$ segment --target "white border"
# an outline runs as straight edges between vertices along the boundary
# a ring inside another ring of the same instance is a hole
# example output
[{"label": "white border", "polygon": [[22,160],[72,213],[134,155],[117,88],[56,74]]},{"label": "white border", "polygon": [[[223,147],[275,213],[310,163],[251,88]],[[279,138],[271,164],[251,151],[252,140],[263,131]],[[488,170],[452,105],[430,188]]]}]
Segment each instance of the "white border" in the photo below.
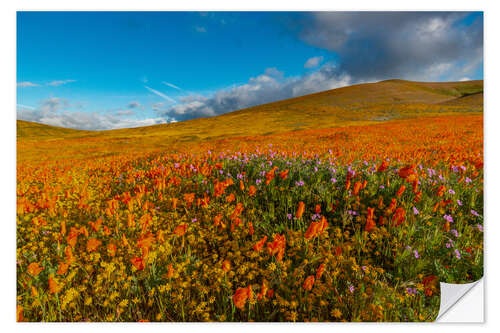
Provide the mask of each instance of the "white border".
[{"label": "white border", "polygon": [[[383,330],[389,332],[413,331],[450,329],[456,332],[463,331],[469,333],[481,329],[488,329],[499,325],[498,307],[499,285],[492,281],[499,281],[497,259],[500,233],[499,228],[500,215],[498,208],[500,167],[498,157],[499,127],[500,106],[498,102],[499,76],[498,30],[500,32],[500,16],[494,1],[447,0],[391,1],[327,1],[313,0],[301,1],[293,0],[283,1],[257,0],[237,3],[233,0],[190,1],[172,2],[143,0],[139,1],[122,0],[116,2],[100,0],[73,1],[53,0],[36,1],[32,0],[19,0],[15,2],[4,1],[1,5],[0,15],[2,51],[0,52],[2,105],[0,122],[2,139],[1,188],[0,207],[2,228],[1,237],[2,268],[1,279],[2,296],[0,312],[5,332],[17,330],[23,331],[28,329],[58,331],[74,330],[83,332],[90,329],[98,331],[135,331],[140,327],[134,324],[15,324],[15,317],[15,195],[16,184],[15,171],[15,86],[16,76],[15,63],[16,59],[15,10],[222,10],[402,10],[484,10],[485,34],[485,183],[485,240],[486,256],[485,260],[486,306],[485,325],[433,324],[320,324],[312,326],[304,324],[153,324],[140,326],[141,329],[160,331],[171,330],[192,330],[234,332],[234,330],[253,333],[257,330],[287,330],[301,332],[305,329],[311,329],[324,331],[343,330]],[[492,264],[488,266],[489,258],[493,258]]]}]

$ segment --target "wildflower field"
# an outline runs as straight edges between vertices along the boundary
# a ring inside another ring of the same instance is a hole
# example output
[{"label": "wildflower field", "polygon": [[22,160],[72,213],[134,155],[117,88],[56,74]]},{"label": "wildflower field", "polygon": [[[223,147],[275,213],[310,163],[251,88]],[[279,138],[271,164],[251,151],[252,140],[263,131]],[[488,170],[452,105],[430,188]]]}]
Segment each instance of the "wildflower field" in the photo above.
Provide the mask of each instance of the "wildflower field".
[{"label": "wildflower field", "polygon": [[464,283],[479,280],[483,272],[483,113],[404,119],[357,126],[303,130],[260,136],[249,136],[189,142],[176,141],[160,148],[121,150],[125,143],[109,138],[89,137],[18,144],[17,189],[17,312],[19,321],[434,321],[439,309],[439,282]]}]

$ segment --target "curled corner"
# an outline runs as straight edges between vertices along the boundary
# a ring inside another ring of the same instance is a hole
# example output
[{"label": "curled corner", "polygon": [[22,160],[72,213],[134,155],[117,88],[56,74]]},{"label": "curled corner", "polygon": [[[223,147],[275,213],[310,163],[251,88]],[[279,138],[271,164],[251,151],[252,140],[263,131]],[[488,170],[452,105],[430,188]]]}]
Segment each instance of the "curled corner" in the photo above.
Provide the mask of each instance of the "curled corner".
[{"label": "curled corner", "polygon": [[481,279],[471,283],[461,284],[452,284],[440,282],[440,287],[441,290],[440,307],[438,315],[435,320],[440,322],[440,318],[447,312],[465,295],[475,286],[483,280]]}]

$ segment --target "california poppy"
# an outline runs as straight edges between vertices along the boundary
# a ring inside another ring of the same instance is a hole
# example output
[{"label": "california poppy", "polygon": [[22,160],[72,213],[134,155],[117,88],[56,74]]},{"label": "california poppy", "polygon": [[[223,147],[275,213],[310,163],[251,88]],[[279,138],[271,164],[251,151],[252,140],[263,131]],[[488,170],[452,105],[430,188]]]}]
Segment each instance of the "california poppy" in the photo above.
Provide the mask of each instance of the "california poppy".
[{"label": "california poppy", "polygon": [[28,273],[33,276],[37,276],[44,268],[45,267],[40,267],[38,262],[34,262],[28,265]]},{"label": "california poppy", "polygon": [[316,279],[320,279],[325,269],[325,265],[323,262],[318,268],[316,272]]},{"label": "california poppy", "polygon": [[253,247],[254,251],[259,252],[261,252],[267,239],[267,236],[264,236],[263,238],[256,243]]},{"label": "california poppy", "polygon": [[94,238],[92,238],[87,241],[87,245],[86,246],[87,252],[92,252],[96,250],[98,250],[97,249],[101,243],[102,242]]},{"label": "california poppy", "polygon": [[312,275],[311,275],[307,277],[303,284],[303,286],[304,290],[309,291],[312,289],[315,279],[316,278]]},{"label": "california poppy", "polygon": [[254,185],[251,185],[249,188],[249,196],[251,196],[255,195],[257,190],[256,189]]},{"label": "california poppy", "polygon": [[131,259],[131,262],[138,271],[143,270],[145,268],[145,264],[142,258],[140,257],[135,257]]},{"label": "california poppy", "polygon": [[115,244],[111,243],[110,242],[107,246],[107,251],[110,256],[113,257],[115,256],[116,250],[117,248]]},{"label": "california poppy", "polygon": [[57,274],[62,275],[66,274],[67,271],[69,267],[69,264],[68,264],[64,262],[60,262],[58,267]]},{"label": "california poppy", "polygon": [[396,194],[397,197],[400,197],[405,190],[407,188],[403,185],[402,184]]},{"label": "california poppy", "polygon": [[183,236],[186,232],[187,230],[187,226],[186,222],[175,227],[174,232],[175,235],[179,237]]},{"label": "california poppy", "polygon": [[60,292],[62,288],[62,284],[54,277],[52,276],[50,277],[49,278],[49,289],[50,293],[55,294]]},{"label": "california poppy", "polygon": [[235,293],[232,297],[233,302],[236,307],[240,309],[243,309],[245,305],[248,298],[248,289],[246,288],[238,288]]},{"label": "california poppy", "polygon": [[228,260],[224,260],[222,264],[222,268],[224,272],[229,272],[231,268],[231,264]]},{"label": "california poppy", "polygon": [[388,162],[384,160],[379,167],[378,166],[377,172],[381,172],[385,171],[388,167],[389,166]]},{"label": "california poppy", "polygon": [[305,206],[304,202],[300,201],[299,204],[299,206],[296,212],[296,218],[299,219],[301,218],[305,210]]}]

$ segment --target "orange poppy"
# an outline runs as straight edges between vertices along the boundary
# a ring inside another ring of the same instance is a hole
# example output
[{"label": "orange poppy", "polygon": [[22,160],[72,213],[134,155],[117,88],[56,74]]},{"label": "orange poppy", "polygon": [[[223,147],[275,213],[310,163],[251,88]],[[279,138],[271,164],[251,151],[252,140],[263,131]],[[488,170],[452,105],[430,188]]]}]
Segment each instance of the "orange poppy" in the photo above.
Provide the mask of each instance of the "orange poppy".
[{"label": "orange poppy", "polygon": [[117,248],[115,244],[111,243],[110,242],[107,246],[107,251],[110,256],[113,257],[115,256]]},{"label": "orange poppy", "polygon": [[316,272],[316,279],[320,279],[325,269],[325,265],[323,262],[318,268]]},{"label": "orange poppy", "polygon": [[443,196],[446,189],[447,188],[443,185],[439,186],[436,192],[437,192],[437,196],[439,197]]},{"label": "orange poppy", "polygon": [[268,290],[267,281],[264,279],[261,286],[261,290],[257,296],[257,299],[260,300],[265,297]]},{"label": "orange poppy", "polygon": [[407,178],[411,175],[415,173],[415,169],[416,165],[410,165],[402,168],[398,171],[398,175],[402,178]]},{"label": "orange poppy", "polygon": [[173,265],[170,263],[167,268],[167,278],[172,278],[174,274],[174,272]]},{"label": "orange poppy", "polygon": [[38,262],[34,262],[28,265],[28,273],[33,276],[37,276],[44,268],[45,267],[40,267]]},{"label": "orange poppy", "polygon": [[135,267],[139,271],[144,269],[145,268],[145,264],[143,259],[139,257],[135,257],[131,259],[131,262]]},{"label": "orange poppy", "polygon": [[404,209],[402,207],[398,207],[400,208],[397,208],[395,213],[392,219],[393,222],[395,222],[395,226],[399,226],[400,225],[405,221],[405,217],[406,213]]},{"label": "orange poppy", "polygon": [[187,225],[188,224],[184,223],[183,224],[176,226],[174,230],[174,234],[178,236],[179,237],[183,236],[186,233],[187,229]]},{"label": "orange poppy", "polygon": [[92,252],[96,250],[98,250],[97,249],[101,243],[102,242],[94,238],[92,238],[87,241],[87,245],[86,246],[87,252]]},{"label": "orange poppy", "polygon": [[354,195],[358,195],[359,192],[362,186],[362,183],[358,181],[359,182],[356,182],[353,189],[353,193]]},{"label": "orange poppy", "polygon": [[16,305],[16,321],[18,322],[22,322],[23,320],[23,307],[20,305]]},{"label": "orange poppy", "polygon": [[69,264],[64,262],[60,262],[58,267],[57,274],[62,275],[66,274],[67,271],[69,267]]},{"label": "orange poppy", "polygon": [[267,244],[268,253],[271,255],[276,255],[276,259],[277,261],[281,261],[284,255],[286,243],[286,239],[284,235],[282,235],[276,234],[272,242]]},{"label": "orange poppy", "polygon": [[248,288],[238,288],[232,298],[234,304],[237,308],[242,309],[244,308],[249,295],[248,294]]},{"label": "orange poppy", "polygon": [[49,289],[50,293],[54,294],[59,293],[62,289],[62,285],[56,278],[51,276],[50,278],[49,276]]},{"label": "orange poppy", "polygon": [[378,172],[382,172],[386,170],[388,168],[389,164],[388,162],[384,160],[378,168],[377,170]]},{"label": "orange poppy", "polygon": [[251,185],[249,188],[249,196],[251,196],[255,195],[257,191],[254,185]]},{"label": "orange poppy", "polygon": [[231,202],[235,201],[235,195],[232,193],[226,197],[226,202],[230,203]]},{"label": "orange poppy", "polygon": [[313,285],[315,281],[315,277],[312,275],[306,278],[303,284],[303,286],[304,290],[308,291],[312,290]]},{"label": "orange poppy", "polygon": [[264,236],[263,238],[256,243],[253,247],[254,251],[259,252],[261,252],[263,248],[265,243],[267,240],[267,236]]},{"label": "orange poppy", "polygon": [[231,268],[231,264],[230,261],[226,260],[224,260],[222,264],[222,268],[224,272],[229,272]]},{"label": "orange poppy", "polygon": [[171,199],[172,205],[172,209],[175,210],[177,208],[178,198],[173,198]]},{"label": "orange poppy", "polygon": [[398,197],[400,197],[405,190],[407,188],[403,185],[401,185],[401,186],[397,192],[396,195]]},{"label": "orange poppy", "polygon": [[249,235],[253,235],[255,231],[254,232],[253,224],[250,220],[248,223],[248,231]]},{"label": "orange poppy", "polygon": [[300,201],[299,204],[299,206],[296,213],[296,218],[299,219],[302,217],[305,210],[305,206],[304,202]]}]

